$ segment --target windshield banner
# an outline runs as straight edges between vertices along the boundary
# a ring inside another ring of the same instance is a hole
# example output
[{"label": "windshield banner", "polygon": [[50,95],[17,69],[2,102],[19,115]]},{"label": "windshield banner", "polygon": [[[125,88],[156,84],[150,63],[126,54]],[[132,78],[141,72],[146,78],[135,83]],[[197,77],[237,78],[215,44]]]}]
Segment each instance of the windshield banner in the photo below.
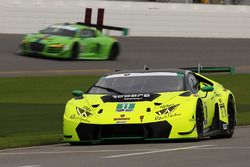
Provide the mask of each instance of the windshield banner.
[{"label": "windshield banner", "polygon": [[139,93],[141,94],[131,94],[115,95],[109,95],[101,97],[101,98],[105,104],[106,101],[107,102],[124,102],[141,101],[152,101],[161,95],[159,94],[143,94]]}]

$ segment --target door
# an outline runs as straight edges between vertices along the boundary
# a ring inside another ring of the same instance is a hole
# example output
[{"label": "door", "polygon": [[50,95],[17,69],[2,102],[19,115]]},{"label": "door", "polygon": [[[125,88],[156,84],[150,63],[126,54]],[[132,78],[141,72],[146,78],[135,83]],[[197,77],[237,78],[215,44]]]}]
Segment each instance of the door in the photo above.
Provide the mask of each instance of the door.
[{"label": "door", "polygon": [[80,53],[81,57],[91,57],[96,56],[100,49],[100,44],[98,44],[98,41],[95,30],[89,29],[82,29],[80,33],[80,45],[81,45],[80,49]]},{"label": "door", "polygon": [[213,117],[214,117],[214,108],[215,104],[214,91],[210,92],[209,91],[206,96],[206,93],[206,92],[201,91],[200,87],[207,86],[207,83],[202,82],[198,80],[194,74],[190,73],[186,76],[188,76],[187,81],[189,89],[193,93],[198,95],[201,99],[203,104],[204,118],[204,128],[209,128],[207,127],[211,126]]}]

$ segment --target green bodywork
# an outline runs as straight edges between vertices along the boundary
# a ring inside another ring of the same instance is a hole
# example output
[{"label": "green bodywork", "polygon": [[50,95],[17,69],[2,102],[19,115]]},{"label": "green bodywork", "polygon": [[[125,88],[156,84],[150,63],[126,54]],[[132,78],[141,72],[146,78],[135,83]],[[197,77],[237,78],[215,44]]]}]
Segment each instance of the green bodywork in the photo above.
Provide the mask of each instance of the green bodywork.
[{"label": "green bodywork", "polygon": [[[58,27],[67,30],[71,30],[75,33],[71,36],[62,34],[57,35],[51,34],[46,34],[43,29],[37,33],[33,34],[29,34],[25,36],[20,45],[21,53],[25,55],[30,55],[55,58],[70,59],[100,60],[114,59],[118,56],[119,50],[119,46],[117,40],[104,34],[97,29],[82,25],[76,24],[58,24],[47,27],[47,29],[51,27]],[[115,46],[116,52],[111,58],[112,50]],[[91,32],[92,34],[87,33]]]}]

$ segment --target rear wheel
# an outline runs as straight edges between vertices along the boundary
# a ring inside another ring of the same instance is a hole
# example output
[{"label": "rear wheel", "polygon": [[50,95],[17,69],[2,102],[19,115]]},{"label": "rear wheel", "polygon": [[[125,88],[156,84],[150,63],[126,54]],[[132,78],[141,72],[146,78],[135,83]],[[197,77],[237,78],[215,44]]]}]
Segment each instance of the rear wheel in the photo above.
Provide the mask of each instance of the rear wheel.
[{"label": "rear wheel", "polygon": [[76,43],[75,43],[72,48],[71,51],[71,59],[77,59],[78,58],[79,50],[79,45]]},{"label": "rear wheel", "polygon": [[203,129],[204,115],[202,103],[199,99],[199,101],[197,101],[196,110],[196,123],[197,135],[198,135],[197,139],[200,140],[202,139],[203,135]]},{"label": "rear wheel", "polygon": [[[211,138],[215,139],[226,138],[231,138],[233,136],[236,123],[235,113],[236,109],[235,111],[235,105],[234,100],[232,96],[229,96],[228,101],[227,109],[228,119],[228,129],[226,133],[225,132],[221,132],[223,133],[215,136],[211,136]],[[219,121],[218,119],[218,123],[219,125]]]},{"label": "rear wheel", "polygon": [[120,51],[119,44],[118,43],[114,43],[110,51],[109,58],[107,59],[111,60],[115,60],[118,56]]},{"label": "rear wheel", "polygon": [[229,96],[228,101],[227,110],[228,108],[228,134],[227,134],[223,137],[227,138],[231,138],[233,136],[235,127],[236,125],[236,120],[235,115],[236,111],[235,108],[235,104],[234,100],[232,96]]}]

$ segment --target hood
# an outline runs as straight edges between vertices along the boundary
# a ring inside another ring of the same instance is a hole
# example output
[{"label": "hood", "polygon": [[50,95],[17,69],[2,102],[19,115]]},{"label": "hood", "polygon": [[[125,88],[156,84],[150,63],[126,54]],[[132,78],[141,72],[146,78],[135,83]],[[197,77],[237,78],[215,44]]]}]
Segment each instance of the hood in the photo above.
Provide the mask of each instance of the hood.
[{"label": "hood", "polygon": [[31,42],[38,42],[42,43],[55,44],[59,44],[59,43],[61,44],[68,43],[66,42],[72,39],[71,37],[59,36],[44,34],[36,33],[38,34],[30,34],[25,37],[25,39]]}]

